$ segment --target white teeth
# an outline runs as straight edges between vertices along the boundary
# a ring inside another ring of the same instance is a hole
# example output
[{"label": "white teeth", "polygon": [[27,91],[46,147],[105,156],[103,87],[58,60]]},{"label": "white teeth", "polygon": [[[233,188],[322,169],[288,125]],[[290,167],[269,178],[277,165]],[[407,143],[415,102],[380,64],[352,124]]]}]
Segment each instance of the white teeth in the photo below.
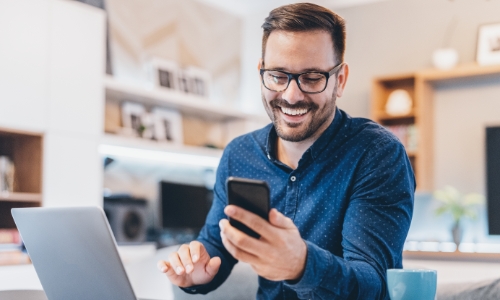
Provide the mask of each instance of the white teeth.
[{"label": "white teeth", "polygon": [[297,115],[301,115],[306,114],[308,110],[304,108],[300,109],[293,109],[289,108],[281,107],[281,111],[286,114],[289,115],[293,115],[293,116]]}]

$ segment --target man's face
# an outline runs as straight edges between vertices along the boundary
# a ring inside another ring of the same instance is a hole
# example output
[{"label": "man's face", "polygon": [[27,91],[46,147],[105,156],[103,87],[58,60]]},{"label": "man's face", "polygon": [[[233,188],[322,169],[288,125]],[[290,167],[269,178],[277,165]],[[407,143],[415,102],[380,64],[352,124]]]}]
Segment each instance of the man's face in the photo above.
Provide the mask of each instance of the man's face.
[{"label": "man's face", "polygon": [[[286,90],[281,92],[273,92],[261,85],[263,103],[267,113],[271,119],[280,138],[287,141],[296,142],[304,141],[310,138],[317,138],[330,124],[334,116],[336,98],[341,96],[345,81],[338,85],[336,75],[332,75],[328,81],[327,87],[323,92],[316,94],[305,94],[299,88],[296,81],[292,80]],[[334,68],[338,63],[335,58],[331,36],[325,31],[316,30],[303,32],[273,31],[268,38],[266,46],[264,61],[259,63],[259,68],[272,69],[293,73],[300,73],[308,71],[314,71],[327,72]],[[341,67],[340,72],[345,72]]]}]

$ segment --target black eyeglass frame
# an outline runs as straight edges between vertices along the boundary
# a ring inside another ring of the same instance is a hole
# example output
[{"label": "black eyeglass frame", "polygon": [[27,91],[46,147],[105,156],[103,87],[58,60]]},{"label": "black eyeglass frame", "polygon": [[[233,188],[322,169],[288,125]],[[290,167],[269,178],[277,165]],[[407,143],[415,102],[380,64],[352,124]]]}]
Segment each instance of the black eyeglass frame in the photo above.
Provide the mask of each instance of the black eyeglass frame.
[{"label": "black eyeglass frame", "polygon": [[[291,73],[280,70],[270,69],[260,69],[260,73],[262,81],[263,86],[267,89],[274,92],[283,92],[288,88],[291,81],[293,79],[295,80],[299,88],[303,93],[310,94],[315,94],[322,93],[327,87],[329,78],[339,71],[344,64],[344,62],[337,64],[331,71],[327,72],[310,71],[301,73]],[[324,87],[321,91],[315,92],[309,92],[302,90],[301,85],[299,80],[299,76],[306,74],[312,74],[310,73],[323,74],[326,78],[326,82]],[[264,81],[263,73],[267,71],[273,71],[280,72],[288,76],[288,82],[285,88],[279,91],[273,90],[267,87]]]}]

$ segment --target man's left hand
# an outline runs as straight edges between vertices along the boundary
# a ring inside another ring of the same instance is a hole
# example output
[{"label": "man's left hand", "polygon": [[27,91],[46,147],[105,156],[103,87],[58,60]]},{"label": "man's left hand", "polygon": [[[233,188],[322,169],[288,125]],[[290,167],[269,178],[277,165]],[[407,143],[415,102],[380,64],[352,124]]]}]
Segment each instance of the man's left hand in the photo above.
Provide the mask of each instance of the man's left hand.
[{"label": "man's left hand", "polygon": [[275,281],[286,280],[296,280],[300,279],[304,270],[307,256],[307,247],[298,230],[293,221],[276,210],[272,209],[269,214],[269,222],[254,214],[237,206],[229,205],[224,210],[225,214],[231,218],[241,222],[260,235],[260,239],[256,239],[247,235],[239,230],[230,225],[229,221],[225,219],[220,221],[221,235],[222,241],[225,247],[232,256],[238,260],[249,263],[257,274],[269,280]]}]

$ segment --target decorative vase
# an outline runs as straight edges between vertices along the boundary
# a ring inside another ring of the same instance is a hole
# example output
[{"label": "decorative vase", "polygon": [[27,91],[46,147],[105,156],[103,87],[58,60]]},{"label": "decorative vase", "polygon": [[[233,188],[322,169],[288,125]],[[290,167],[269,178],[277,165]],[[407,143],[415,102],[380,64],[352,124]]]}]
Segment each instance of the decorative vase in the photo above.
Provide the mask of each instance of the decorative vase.
[{"label": "decorative vase", "polygon": [[460,225],[460,221],[456,221],[452,227],[451,231],[453,240],[454,244],[455,242],[457,249],[456,247],[457,252],[462,238],[463,231]]},{"label": "decorative vase", "polygon": [[433,64],[436,68],[446,70],[446,69],[450,69],[456,66],[458,62],[458,53],[455,49],[451,48],[441,48],[434,51],[432,57]]}]

